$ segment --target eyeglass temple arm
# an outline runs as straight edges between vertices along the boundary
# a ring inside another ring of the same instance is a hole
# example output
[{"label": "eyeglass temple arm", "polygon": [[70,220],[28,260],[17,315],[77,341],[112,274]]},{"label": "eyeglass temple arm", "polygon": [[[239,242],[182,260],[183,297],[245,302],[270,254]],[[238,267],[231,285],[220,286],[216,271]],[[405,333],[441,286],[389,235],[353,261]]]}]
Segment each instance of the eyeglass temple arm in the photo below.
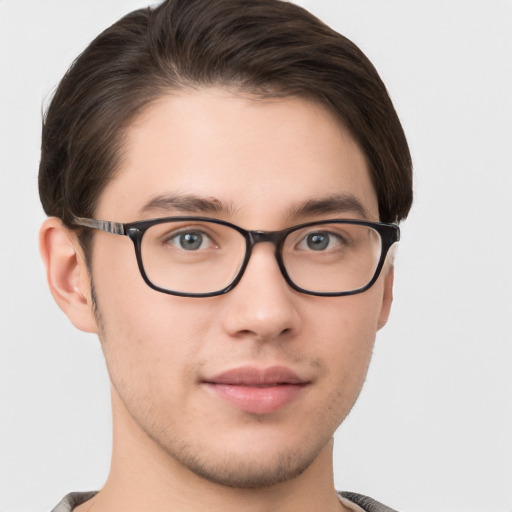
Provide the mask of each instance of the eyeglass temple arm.
[{"label": "eyeglass temple arm", "polygon": [[108,221],[98,220],[86,218],[78,217],[73,217],[73,221],[76,225],[90,228],[97,229],[110,233],[120,235],[126,235],[125,225],[121,223]]}]

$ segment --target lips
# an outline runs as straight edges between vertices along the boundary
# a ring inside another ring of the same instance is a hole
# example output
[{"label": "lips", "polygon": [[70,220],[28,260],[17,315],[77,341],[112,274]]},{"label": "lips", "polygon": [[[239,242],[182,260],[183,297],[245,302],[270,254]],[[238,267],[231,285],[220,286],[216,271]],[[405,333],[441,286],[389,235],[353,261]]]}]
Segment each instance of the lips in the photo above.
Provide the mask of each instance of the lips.
[{"label": "lips", "polygon": [[295,400],[310,382],[301,378],[291,370],[283,366],[275,366],[262,369],[249,366],[232,369],[203,381],[204,386],[215,395],[234,407],[242,411],[254,414],[269,414],[277,411]]}]

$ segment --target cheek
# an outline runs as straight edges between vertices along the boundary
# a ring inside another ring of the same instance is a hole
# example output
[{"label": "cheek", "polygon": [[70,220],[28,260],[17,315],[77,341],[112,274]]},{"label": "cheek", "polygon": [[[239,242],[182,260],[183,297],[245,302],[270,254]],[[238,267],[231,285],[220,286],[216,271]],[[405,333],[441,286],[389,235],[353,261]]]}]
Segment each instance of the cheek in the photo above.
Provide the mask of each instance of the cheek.
[{"label": "cheek", "polygon": [[194,398],[197,387],[197,370],[204,362],[204,341],[213,337],[209,331],[212,321],[206,313],[198,314],[197,305],[180,304],[180,298],[162,295],[163,300],[158,297],[150,303],[151,292],[147,297],[140,295],[134,302],[119,297],[103,305],[99,295],[99,304],[105,319],[100,337],[111,382],[130,417],[138,424],[150,430],[174,432],[181,424],[176,418],[175,411],[182,411],[183,417],[189,417],[193,412],[190,407],[195,403]]},{"label": "cheek", "polygon": [[116,237],[105,233],[100,243],[96,244],[93,254],[93,277],[100,315],[104,330],[108,330],[111,340],[115,337],[116,343],[133,343],[133,349],[153,343],[153,349],[163,348],[177,338],[186,343],[186,332],[193,336],[195,330],[202,328],[202,324],[197,321],[198,304],[189,299],[167,295],[152,289],[144,281],[139,271],[132,242],[126,237]]},{"label": "cheek", "polygon": [[[143,387],[156,385],[155,376],[160,374],[164,376],[162,385],[167,385],[169,376],[185,371],[201,354],[201,341],[210,337],[209,332],[213,323],[214,313],[208,303],[164,294],[151,289],[143,280],[139,273],[133,248],[130,241],[128,247],[112,247],[112,240],[108,240],[94,255],[93,268],[93,279],[98,308],[100,329],[100,337],[112,380],[135,381]],[[116,260],[112,258],[111,254],[116,254]],[[118,237],[111,237],[117,242]]]},{"label": "cheek", "polygon": [[120,291],[116,296],[98,290],[97,294],[102,328],[100,336],[107,352],[115,350],[120,358],[126,361],[130,360],[139,367],[145,368],[164,363],[169,367],[183,367],[188,357],[195,354],[199,358],[201,351],[201,341],[210,337],[209,332],[213,323],[212,313],[206,308],[201,308],[198,312],[198,304],[192,304],[190,299],[167,296],[149,289],[133,297]]},{"label": "cheek", "polygon": [[375,287],[361,294],[327,300],[318,310],[315,315],[318,334],[322,333],[316,349],[323,351],[323,360],[331,367],[330,375],[338,381],[337,385],[338,389],[355,388],[359,389],[364,381],[370,360],[377,330],[382,303],[382,290],[380,284],[376,283]]},{"label": "cheek", "polygon": [[311,317],[316,319],[317,328],[328,332],[327,336],[333,344],[331,348],[339,347],[349,350],[365,349],[368,345],[373,343],[378,326],[382,304],[382,284],[378,281],[370,290],[356,295],[326,299],[318,304],[315,312],[309,313]]}]

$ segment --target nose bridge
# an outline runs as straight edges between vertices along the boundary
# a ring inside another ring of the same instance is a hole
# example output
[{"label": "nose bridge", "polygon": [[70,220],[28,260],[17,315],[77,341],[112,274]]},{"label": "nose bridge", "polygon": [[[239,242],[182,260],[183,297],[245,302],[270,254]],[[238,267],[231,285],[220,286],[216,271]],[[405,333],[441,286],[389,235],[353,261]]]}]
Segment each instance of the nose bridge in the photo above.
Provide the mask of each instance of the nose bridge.
[{"label": "nose bridge", "polygon": [[281,266],[276,256],[275,248],[279,243],[282,236],[282,232],[250,231],[250,248],[253,249],[255,245],[264,242],[274,245],[274,251],[270,247],[262,248],[254,253],[252,251],[243,276],[240,281],[230,295],[230,306],[226,312],[225,325],[228,331],[233,335],[254,337],[263,340],[274,339],[286,333],[290,334],[299,328],[301,321],[290,289],[283,276]]},{"label": "nose bridge", "polygon": [[255,245],[259,243],[267,242],[271,243],[276,246],[279,242],[282,237],[282,231],[265,231],[257,230],[255,231],[249,231],[249,235],[251,244],[251,249]]},{"label": "nose bridge", "polygon": [[252,257],[254,247],[258,244],[265,243],[269,243],[273,245],[274,249],[273,253],[276,261],[275,262],[278,266],[281,273],[284,278],[284,272],[278,248],[284,236],[283,231],[270,231],[256,230],[254,231],[248,231],[249,237],[249,252],[248,257],[247,264],[249,264]]}]

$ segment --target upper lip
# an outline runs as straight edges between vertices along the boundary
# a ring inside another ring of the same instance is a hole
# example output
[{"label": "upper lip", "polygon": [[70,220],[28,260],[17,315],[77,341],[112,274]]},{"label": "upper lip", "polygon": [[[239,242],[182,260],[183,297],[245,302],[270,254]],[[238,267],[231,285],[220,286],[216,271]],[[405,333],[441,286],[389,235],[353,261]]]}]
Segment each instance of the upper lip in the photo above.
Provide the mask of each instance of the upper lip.
[{"label": "upper lip", "polygon": [[265,386],[289,384],[306,384],[307,380],[302,379],[292,370],[284,366],[273,366],[264,368],[260,368],[252,366],[244,366],[225,371],[211,378],[204,379],[204,382],[214,384],[249,386]]}]

